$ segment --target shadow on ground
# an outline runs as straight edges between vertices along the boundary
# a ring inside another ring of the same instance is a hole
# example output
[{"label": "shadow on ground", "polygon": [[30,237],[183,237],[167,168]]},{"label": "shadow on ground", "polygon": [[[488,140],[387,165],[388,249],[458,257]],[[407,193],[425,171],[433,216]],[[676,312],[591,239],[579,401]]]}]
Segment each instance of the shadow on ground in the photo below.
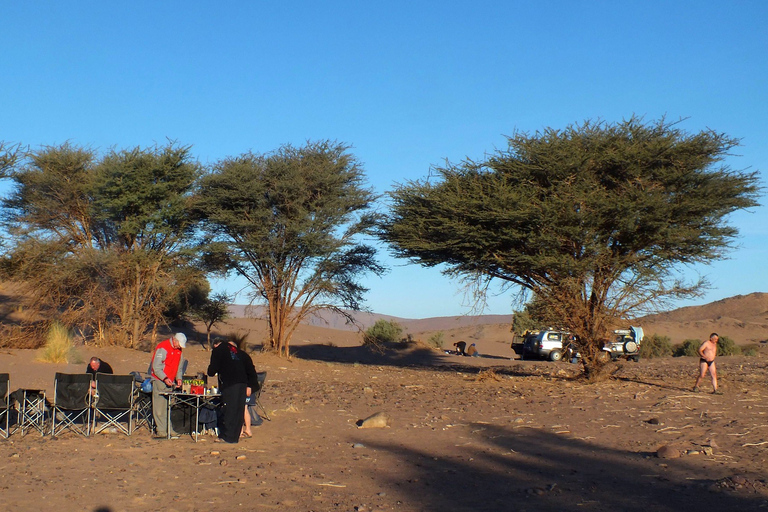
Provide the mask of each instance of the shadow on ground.
[{"label": "shadow on ground", "polygon": [[[291,348],[291,356],[302,359],[335,363],[402,367],[441,372],[447,371],[474,374],[491,370],[498,375],[524,377],[545,375],[557,379],[570,380],[581,373],[580,366],[565,364],[559,365],[546,362],[538,362],[528,361],[523,363],[498,356],[466,357],[445,354],[430,348],[417,345],[400,343],[384,345],[383,350],[377,350],[368,346],[338,347],[321,344],[309,344]],[[501,366],[500,361],[507,362]]]},{"label": "shadow on ground", "polygon": [[[376,473],[383,486],[410,497],[420,510],[485,511],[601,511],[764,510],[768,507],[768,497],[757,492],[723,490],[728,476],[717,466],[704,469],[691,467],[686,459],[657,459],[649,454],[610,449],[584,441],[530,428],[503,428],[486,424],[474,424],[466,427],[469,441],[447,456],[444,450],[432,454],[422,449],[366,441],[365,448],[389,452],[401,461],[397,474]],[[765,489],[765,482],[761,480],[760,488]]]}]

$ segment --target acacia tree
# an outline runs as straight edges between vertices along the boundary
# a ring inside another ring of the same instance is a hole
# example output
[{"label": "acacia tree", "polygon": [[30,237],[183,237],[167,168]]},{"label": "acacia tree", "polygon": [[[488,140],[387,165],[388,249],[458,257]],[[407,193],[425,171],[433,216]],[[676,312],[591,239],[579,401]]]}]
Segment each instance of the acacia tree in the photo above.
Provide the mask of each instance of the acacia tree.
[{"label": "acacia tree", "polygon": [[648,124],[634,118],[615,124],[590,121],[561,130],[548,128],[533,135],[518,133],[508,139],[508,147],[479,162],[469,161],[436,169],[439,180],[405,183],[391,192],[392,212],[381,225],[380,234],[396,255],[428,267],[445,265],[445,273],[470,279],[482,289],[494,278],[533,294],[537,304],[577,336],[587,376],[598,373],[602,365],[598,354],[613,325],[632,315],[665,307],[671,299],[696,294],[706,282],[683,282],[676,277],[682,266],[722,258],[738,231],[727,223],[728,213],[756,205],[758,174],[732,171],[722,161],[739,140],[709,130],[689,135],[664,120]]},{"label": "acacia tree", "polygon": [[208,348],[213,348],[211,341],[211,331],[214,325],[228,318],[230,313],[228,307],[233,298],[225,293],[217,293],[212,296],[206,298],[193,306],[190,311],[192,317],[204,323],[206,330]]},{"label": "acacia tree", "polygon": [[65,144],[32,152],[25,163],[10,173],[15,189],[3,202],[5,223],[13,237],[13,245],[6,253],[6,267],[12,277],[30,286],[29,296],[38,307],[46,308],[68,323],[94,332],[98,340],[134,346],[149,327],[154,329],[163,322],[165,309],[188,283],[200,278],[200,272],[190,272],[193,221],[189,216],[188,193],[198,175],[198,166],[190,160],[189,149],[170,144],[166,147],[112,151],[99,160],[92,150]]},{"label": "acacia tree", "polygon": [[20,157],[21,153],[20,145],[12,145],[3,141],[0,141],[0,178],[4,178],[7,176],[7,172],[14,166]]},{"label": "acacia tree", "polygon": [[363,172],[358,162],[343,144],[324,141],[297,147],[284,145],[271,154],[261,155],[249,153],[220,161],[210,174],[204,177],[198,197],[198,206],[208,232],[208,261],[216,268],[230,271],[246,279],[251,288],[253,299],[266,304],[269,333],[268,347],[283,355],[289,355],[290,340],[301,320],[322,309],[330,309],[349,317],[343,308],[358,310],[366,289],[355,280],[365,271],[380,274],[384,271],[376,262],[374,249],[359,242],[359,238],[375,225],[376,217],[368,211],[374,199],[372,192],[363,187]]}]

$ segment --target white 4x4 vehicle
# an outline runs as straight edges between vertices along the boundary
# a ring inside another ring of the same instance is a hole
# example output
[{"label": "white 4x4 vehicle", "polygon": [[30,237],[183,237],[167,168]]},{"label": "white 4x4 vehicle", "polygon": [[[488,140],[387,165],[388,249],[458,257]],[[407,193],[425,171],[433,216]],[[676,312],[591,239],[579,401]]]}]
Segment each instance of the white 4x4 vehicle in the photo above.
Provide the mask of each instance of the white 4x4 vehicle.
[{"label": "white 4x4 vehicle", "polygon": [[547,358],[553,361],[560,361],[564,353],[564,342],[566,346],[571,334],[561,329],[549,328],[540,330],[526,331],[523,336],[523,352],[521,357],[525,359],[529,356]]},{"label": "white 4x4 vehicle", "polygon": [[[530,356],[545,358],[558,362],[565,355],[572,359],[571,347],[568,345],[572,335],[565,330],[554,328],[532,331],[526,331],[523,337],[523,349],[522,358],[525,359]],[[639,327],[630,327],[626,329],[618,329],[613,331],[614,338],[603,345],[602,352],[606,360],[610,357],[613,361],[621,357],[625,357],[629,360],[639,361],[640,345],[644,337],[643,329]]]},{"label": "white 4x4 vehicle", "polygon": [[639,327],[630,327],[626,329],[613,330],[614,340],[604,343],[603,351],[607,353],[613,361],[621,357],[626,356],[628,360],[633,360],[638,363],[640,356],[640,345],[644,337],[643,329]]}]

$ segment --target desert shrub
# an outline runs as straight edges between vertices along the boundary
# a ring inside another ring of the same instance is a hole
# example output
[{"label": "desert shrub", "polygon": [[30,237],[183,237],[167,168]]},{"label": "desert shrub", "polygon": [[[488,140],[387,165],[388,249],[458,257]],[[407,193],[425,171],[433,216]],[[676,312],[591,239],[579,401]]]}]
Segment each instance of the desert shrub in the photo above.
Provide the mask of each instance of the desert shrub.
[{"label": "desert shrub", "polygon": [[[674,353],[674,357],[685,356],[691,356],[698,357],[698,349],[703,342],[701,340],[691,339],[687,339],[682,344],[675,346]],[[718,356],[741,355],[743,350],[730,338],[726,336],[719,337],[717,353]]]},{"label": "desert shrub", "polygon": [[742,353],[741,347],[736,344],[734,340],[726,336],[720,336],[718,343],[717,355],[720,356],[737,355],[741,355]]},{"label": "desert shrub", "polygon": [[442,348],[444,344],[444,334],[442,331],[438,331],[428,338],[428,344],[433,347],[438,348]]},{"label": "desert shrub", "polygon": [[0,324],[0,348],[36,349],[43,346],[45,329],[40,324],[24,325],[14,325]]},{"label": "desert shrub", "polygon": [[402,340],[402,336],[403,328],[397,322],[390,320],[377,320],[374,325],[364,332],[364,343],[373,343],[398,342]]},{"label": "desert shrub", "polygon": [[74,363],[81,362],[81,359],[74,349],[73,338],[68,328],[58,322],[54,322],[49,328],[47,333],[42,351],[39,357],[39,361],[54,363]]},{"label": "desert shrub", "polygon": [[498,382],[502,380],[500,376],[492,369],[487,369],[479,372],[475,380],[482,382],[482,381],[486,381],[490,380]]},{"label": "desert shrub", "polygon": [[749,357],[756,356],[759,352],[761,347],[757,344],[751,344],[743,346],[739,347],[741,348],[742,355],[747,356],[751,356]]},{"label": "desert shrub", "polygon": [[673,354],[673,348],[669,337],[656,334],[644,338],[640,346],[640,354],[641,358],[669,357]]},{"label": "desert shrub", "polygon": [[685,339],[681,344],[675,345],[673,355],[675,357],[687,356],[691,356],[698,357],[698,349],[701,345],[702,341],[695,339]]},{"label": "desert shrub", "polygon": [[753,357],[757,355],[760,351],[760,347],[757,343],[753,343],[748,345],[743,345],[741,348],[741,355],[749,357]]}]

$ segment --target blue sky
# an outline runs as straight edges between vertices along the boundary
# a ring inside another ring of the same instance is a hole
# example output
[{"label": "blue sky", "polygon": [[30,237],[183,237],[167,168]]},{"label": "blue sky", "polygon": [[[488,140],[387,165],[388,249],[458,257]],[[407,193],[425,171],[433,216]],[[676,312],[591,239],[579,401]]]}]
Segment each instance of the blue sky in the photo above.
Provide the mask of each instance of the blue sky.
[{"label": "blue sky", "polygon": [[[363,164],[371,186],[381,194],[395,183],[427,177],[431,165],[477,157],[505,146],[505,135],[599,118],[613,122],[637,114],[649,120],[688,118],[681,126],[689,132],[709,128],[743,139],[738,154],[728,162],[733,168],[764,171],[768,168],[768,1],[509,1],[375,2],[330,1],[147,2],[5,2],[0,8],[0,99],[0,141],[36,147],[69,142],[102,150],[150,145],[170,139],[189,146],[203,164],[248,151],[269,152],[284,143],[301,144],[308,140],[329,139],[347,142]],[[438,273],[389,258],[384,250],[381,258],[393,269],[386,277],[366,279],[369,307],[376,312],[410,318],[462,315],[471,312],[457,284]],[[734,295],[768,290],[768,272],[764,271],[768,244],[768,208],[762,207],[732,216],[742,235],[729,260],[689,271],[707,274],[713,286],[704,297],[678,305],[700,304]],[[504,314],[512,312],[512,294],[490,297],[487,313]],[[216,283],[231,293],[241,288],[235,281]]]}]

